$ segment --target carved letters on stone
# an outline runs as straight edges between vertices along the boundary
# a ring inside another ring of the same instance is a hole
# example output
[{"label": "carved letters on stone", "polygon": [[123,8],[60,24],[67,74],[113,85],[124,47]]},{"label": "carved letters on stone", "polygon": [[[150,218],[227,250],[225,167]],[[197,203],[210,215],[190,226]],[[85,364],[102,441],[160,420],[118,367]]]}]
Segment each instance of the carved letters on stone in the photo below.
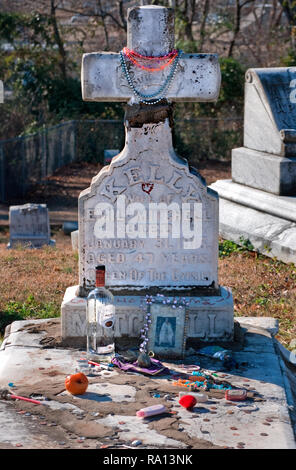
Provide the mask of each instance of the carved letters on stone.
[{"label": "carved letters on stone", "polygon": [[[204,310],[189,309],[188,328],[191,338],[210,339],[220,338],[229,335],[229,339],[232,334],[232,323],[229,322],[229,328],[225,332],[225,323],[228,316],[227,311],[227,307],[224,303],[221,310],[214,311],[205,308]],[[140,308],[133,306],[129,308],[125,307],[117,307],[116,313],[117,317],[115,329],[115,337],[121,337],[126,335],[134,338],[139,337],[144,320],[145,312]],[[69,315],[67,327],[69,332],[68,336],[77,337],[86,335],[86,323],[85,310],[80,308],[72,310],[71,315]],[[225,307],[225,313],[222,311]]]},{"label": "carved letters on stone", "polygon": [[[119,157],[93,182],[89,192],[80,196],[80,209],[83,218],[80,260],[81,286],[92,287],[95,281],[95,265],[100,264],[106,265],[106,281],[108,286],[127,286],[131,285],[144,287],[156,285],[161,286],[208,286],[217,283],[217,260],[218,204],[217,198],[209,192],[199,177],[189,171],[187,164],[174,162],[169,156],[164,156],[160,162],[143,152],[135,161],[131,158],[125,158],[121,164]],[[192,226],[194,204],[199,207],[200,212],[196,220],[199,225],[200,239],[192,249],[185,244],[181,221],[181,217],[188,217]],[[106,224],[110,223],[111,236],[106,238],[96,236],[97,223],[102,213],[101,207],[110,209],[106,213]],[[138,225],[130,225],[133,219],[128,213],[128,205],[141,204]],[[151,211],[153,207],[156,211],[154,217]],[[134,237],[129,234],[137,229]],[[161,213],[168,218],[161,219]],[[83,217],[84,212],[88,217]]]}]

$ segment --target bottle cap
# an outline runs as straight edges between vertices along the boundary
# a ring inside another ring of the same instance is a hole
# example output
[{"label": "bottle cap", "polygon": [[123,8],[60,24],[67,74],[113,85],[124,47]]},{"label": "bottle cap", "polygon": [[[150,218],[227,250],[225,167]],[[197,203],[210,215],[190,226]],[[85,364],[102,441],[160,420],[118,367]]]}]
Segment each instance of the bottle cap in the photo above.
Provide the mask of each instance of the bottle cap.
[{"label": "bottle cap", "polygon": [[96,287],[104,287],[105,285],[105,266],[103,265],[99,265],[97,266],[96,267]]}]

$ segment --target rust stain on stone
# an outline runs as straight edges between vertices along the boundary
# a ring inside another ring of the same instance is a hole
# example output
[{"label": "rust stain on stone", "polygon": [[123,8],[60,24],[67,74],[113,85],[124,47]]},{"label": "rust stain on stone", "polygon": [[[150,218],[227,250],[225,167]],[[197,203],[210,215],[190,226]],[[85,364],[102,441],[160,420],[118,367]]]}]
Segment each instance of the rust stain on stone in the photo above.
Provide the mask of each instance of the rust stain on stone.
[{"label": "rust stain on stone", "polygon": [[162,99],[158,104],[154,105],[145,104],[141,103],[126,106],[125,116],[125,120],[128,128],[141,128],[145,124],[151,124],[149,123],[157,124],[164,121],[168,118],[170,127],[173,127],[173,105],[168,103],[166,99]]}]

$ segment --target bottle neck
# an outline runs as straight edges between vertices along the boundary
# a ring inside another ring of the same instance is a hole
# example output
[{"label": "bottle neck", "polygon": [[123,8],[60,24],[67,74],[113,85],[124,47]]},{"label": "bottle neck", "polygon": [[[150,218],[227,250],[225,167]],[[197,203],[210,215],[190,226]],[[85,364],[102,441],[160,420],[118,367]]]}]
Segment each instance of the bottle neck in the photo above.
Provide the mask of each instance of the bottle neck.
[{"label": "bottle neck", "polygon": [[105,287],[105,271],[103,270],[96,270],[96,287]]}]

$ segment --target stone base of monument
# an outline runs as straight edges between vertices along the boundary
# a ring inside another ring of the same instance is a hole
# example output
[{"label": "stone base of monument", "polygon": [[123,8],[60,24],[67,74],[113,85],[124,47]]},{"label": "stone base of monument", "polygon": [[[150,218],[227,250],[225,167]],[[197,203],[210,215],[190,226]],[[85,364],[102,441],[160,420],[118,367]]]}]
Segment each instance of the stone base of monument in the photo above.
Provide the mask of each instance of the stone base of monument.
[{"label": "stone base of monument", "polygon": [[211,188],[218,192],[219,196],[219,234],[225,239],[229,239],[241,245],[241,238],[250,240],[255,249],[267,256],[276,258],[286,263],[296,263],[296,196],[279,196],[241,184],[236,183],[230,180],[220,180],[211,185]]},{"label": "stone base of monument", "polygon": [[[233,331],[234,327],[233,316],[233,300],[231,289],[220,286],[217,295],[201,296],[197,296],[191,297],[185,294],[186,301],[189,303],[187,315],[186,335],[188,339],[194,339],[198,341],[212,342],[219,340],[219,342],[230,342],[233,338]],[[119,295],[115,294],[116,315],[115,330],[116,338],[127,337],[131,339],[139,339],[141,334],[140,331],[144,324],[144,319],[146,312],[145,295]],[[75,339],[85,343],[86,329],[86,298],[77,296],[77,292],[78,286],[72,286],[66,290],[62,304],[61,311],[62,335],[63,339],[71,342]]]},{"label": "stone base of monument", "polygon": [[232,181],[264,191],[278,195],[285,195],[294,194],[295,190],[296,172],[296,158],[280,156],[243,147],[232,150],[232,161],[231,165],[232,171]]},{"label": "stone base of monument", "polygon": [[[227,381],[234,387],[246,389],[254,397],[242,402],[229,402],[222,396],[209,395],[209,401],[199,404],[189,411],[181,407],[178,402],[178,392],[185,390],[172,385],[172,374],[151,377],[140,374],[127,373],[115,368],[111,371],[102,371],[100,375],[91,377],[87,393],[81,396],[72,396],[64,390],[64,377],[75,371],[76,361],[84,353],[80,350],[65,347],[55,335],[60,333],[60,319],[16,321],[7,328],[5,338],[0,349],[0,387],[7,387],[12,381],[14,393],[24,396],[32,396],[40,400],[45,397],[50,399],[43,402],[45,406],[39,406],[21,401],[0,402],[0,448],[19,447],[26,448],[76,448],[114,445],[118,448],[123,448],[134,440],[141,440],[140,448],[159,449],[175,448],[184,449],[236,448],[255,449],[296,449],[293,426],[295,416],[292,392],[285,368],[274,337],[278,329],[277,320],[270,318],[237,317],[243,336],[243,342],[232,353],[239,367],[226,372],[219,361],[211,361],[196,352],[182,362],[189,364],[196,364],[209,371],[215,372],[218,379]],[[164,404],[172,414],[159,415],[156,419],[142,419],[135,417],[138,409],[157,403]],[[163,362],[176,375],[183,372],[182,365],[173,361]],[[153,396],[156,390],[160,394],[159,399]]]}]

